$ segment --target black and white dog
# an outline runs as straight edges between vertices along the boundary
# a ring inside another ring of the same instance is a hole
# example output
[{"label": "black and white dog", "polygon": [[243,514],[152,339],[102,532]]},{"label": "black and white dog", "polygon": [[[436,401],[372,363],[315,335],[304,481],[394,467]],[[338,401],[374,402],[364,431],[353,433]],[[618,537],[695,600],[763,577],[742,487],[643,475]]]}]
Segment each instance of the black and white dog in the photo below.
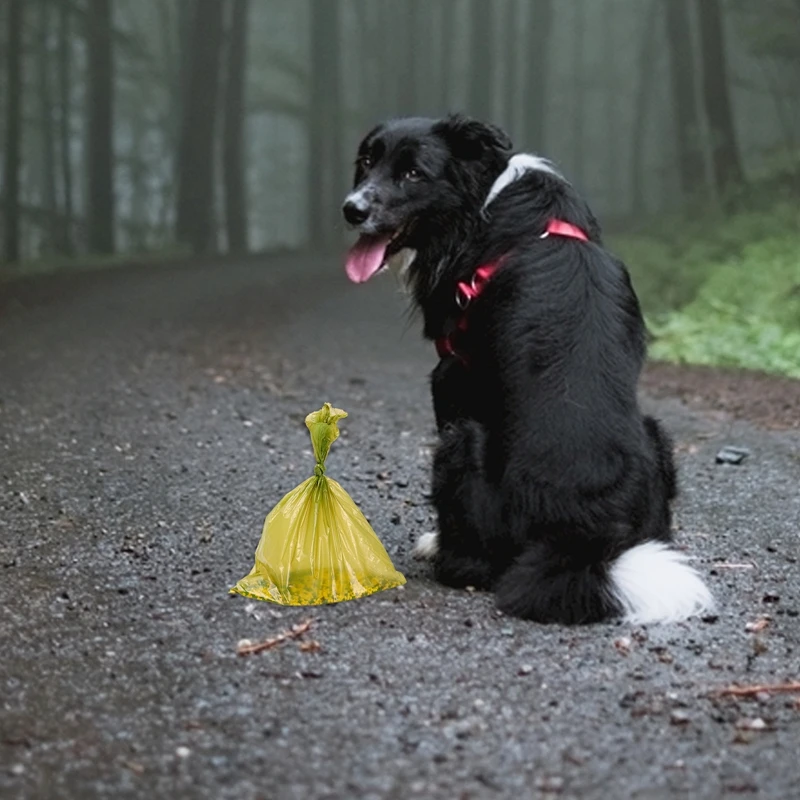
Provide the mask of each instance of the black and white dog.
[{"label": "black and white dog", "polygon": [[349,279],[360,284],[388,266],[399,271],[424,318],[424,336],[436,342],[441,359],[432,376],[432,393],[440,440],[434,459],[432,497],[438,514],[439,533],[421,536],[415,554],[432,558],[437,579],[446,585],[493,590],[499,607],[508,614],[543,622],[586,623],[622,616],[638,623],[679,621],[713,607],[706,585],[672,544],[670,503],[677,491],[670,443],[657,421],[640,412],[636,387],[645,356],[644,323],[626,268],[602,247],[599,225],[587,205],[549,162],[530,154],[511,155],[511,142],[501,130],[460,115],[438,120],[413,118],[390,121],[370,131],[359,147],[354,186],[342,209],[347,222],[361,234],[346,259]]}]

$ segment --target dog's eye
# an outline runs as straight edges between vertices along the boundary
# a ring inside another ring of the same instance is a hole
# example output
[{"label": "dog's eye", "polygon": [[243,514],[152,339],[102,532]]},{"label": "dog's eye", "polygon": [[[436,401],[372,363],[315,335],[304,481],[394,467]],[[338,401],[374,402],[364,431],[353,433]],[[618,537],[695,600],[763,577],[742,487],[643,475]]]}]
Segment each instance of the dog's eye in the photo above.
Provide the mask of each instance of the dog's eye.
[{"label": "dog's eye", "polygon": [[364,169],[369,169],[372,165],[372,161],[371,156],[365,155],[358,158],[358,165]]},{"label": "dog's eye", "polygon": [[421,180],[423,176],[421,172],[414,168],[405,171],[402,176],[404,180],[412,181],[412,182]]}]

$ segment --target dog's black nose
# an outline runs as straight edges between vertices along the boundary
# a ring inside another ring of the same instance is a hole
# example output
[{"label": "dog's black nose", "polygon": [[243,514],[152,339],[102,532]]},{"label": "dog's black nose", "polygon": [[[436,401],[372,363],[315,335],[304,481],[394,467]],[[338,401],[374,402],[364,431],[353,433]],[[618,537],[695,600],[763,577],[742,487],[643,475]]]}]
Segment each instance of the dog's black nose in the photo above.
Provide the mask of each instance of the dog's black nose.
[{"label": "dog's black nose", "polygon": [[343,207],[344,216],[347,222],[352,225],[359,225],[366,221],[369,216],[369,208],[360,206],[351,200],[348,200]]}]

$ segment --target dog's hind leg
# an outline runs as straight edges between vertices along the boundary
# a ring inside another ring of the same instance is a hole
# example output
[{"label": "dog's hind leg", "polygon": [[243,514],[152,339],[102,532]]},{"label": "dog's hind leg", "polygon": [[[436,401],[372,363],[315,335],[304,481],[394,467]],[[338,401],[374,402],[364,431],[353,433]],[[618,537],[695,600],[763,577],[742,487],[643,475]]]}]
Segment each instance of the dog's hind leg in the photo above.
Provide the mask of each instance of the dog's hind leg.
[{"label": "dog's hind leg", "polygon": [[654,418],[650,416],[644,416],[644,423],[645,429],[654,447],[660,474],[668,500],[673,500],[677,495],[677,473],[674,461],[672,441],[660,423]]},{"label": "dog's hind leg", "polygon": [[543,540],[530,545],[500,579],[496,589],[497,606],[509,615],[544,623],[579,624],[594,623],[614,617],[622,611],[621,605],[612,594],[608,567],[603,561],[582,559],[558,550],[550,543]]},{"label": "dog's hind leg", "polygon": [[655,471],[651,479],[650,497],[647,512],[640,524],[640,537],[642,541],[653,540],[668,542],[672,541],[672,503],[678,492],[676,467],[674,461],[672,443],[668,435],[654,418],[646,416],[644,420],[645,429],[652,446],[655,459]]}]

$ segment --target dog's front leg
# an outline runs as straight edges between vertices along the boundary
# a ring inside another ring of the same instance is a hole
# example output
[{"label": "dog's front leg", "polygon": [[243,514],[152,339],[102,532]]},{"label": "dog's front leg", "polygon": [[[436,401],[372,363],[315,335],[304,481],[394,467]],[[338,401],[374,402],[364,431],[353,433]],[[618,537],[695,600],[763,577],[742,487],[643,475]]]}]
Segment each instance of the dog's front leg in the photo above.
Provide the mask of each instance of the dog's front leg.
[{"label": "dog's front leg", "polygon": [[498,552],[491,546],[499,526],[499,498],[497,489],[486,480],[484,464],[485,454],[485,433],[477,421],[463,420],[445,428],[441,435],[441,442],[434,458],[432,497],[438,515],[439,531],[435,536],[428,534],[421,538],[415,551],[416,556],[433,558],[436,579],[445,584],[458,587],[470,585],[484,589],[490,589],[499,574]]},{"label": "dog's front leg", "polygon": [[434,412],[438,431],[442,433],[448,425],[452,425],[469,417],[469,411],[465,404],[466,399],[472,396],[473,389],[469,384],[469,375],[463,364],[454,356],[449,356],[440,360],[431,375],[430,381]]}]

